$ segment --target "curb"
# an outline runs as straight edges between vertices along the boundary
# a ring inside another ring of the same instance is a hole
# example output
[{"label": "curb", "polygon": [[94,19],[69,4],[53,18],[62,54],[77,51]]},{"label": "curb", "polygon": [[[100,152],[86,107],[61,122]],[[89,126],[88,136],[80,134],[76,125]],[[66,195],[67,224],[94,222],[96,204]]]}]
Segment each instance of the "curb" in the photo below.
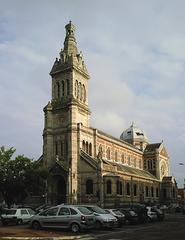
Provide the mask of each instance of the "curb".
[{"label": "curb", "polygon": [[71,236],[55,237],[0,237],[0,240],[77,240],[79,239],[90,240],[97,239],[91,235],[87,234],[85,235]]}]

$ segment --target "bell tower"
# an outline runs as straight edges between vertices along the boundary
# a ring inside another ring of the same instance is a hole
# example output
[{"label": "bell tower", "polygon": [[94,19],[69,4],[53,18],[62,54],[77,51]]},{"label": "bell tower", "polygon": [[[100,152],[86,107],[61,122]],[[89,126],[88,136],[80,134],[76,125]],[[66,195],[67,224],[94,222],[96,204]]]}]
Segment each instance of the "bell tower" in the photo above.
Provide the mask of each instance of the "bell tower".
[{"label": "bell tower", "polygon": [[89,123],[90,111],[88,105],[88,80],[90,78],[85,65],[82,54],[78,52],[76,39],[75,38],[75,27],[71,21],[65,27],[66,33],[64,45],[59,54],[59,58],[56,58],[50,73],[52,80],[52,90],[51,99],[44,109],[45,117],[45,124],[43,134],[43,160],[46,167],[51,168],[57,161],[66,172],[67,178],[63,180],[66,182],[67,188],[66,192],[67,196],[66,198],[68,202],[76,202],[71,200],[72,195],[76,199],[77,194],[78,182],[77,180],[78,176],[78,170],[77,172],[79,154],[78,129],[79,123],[89,128]]}]

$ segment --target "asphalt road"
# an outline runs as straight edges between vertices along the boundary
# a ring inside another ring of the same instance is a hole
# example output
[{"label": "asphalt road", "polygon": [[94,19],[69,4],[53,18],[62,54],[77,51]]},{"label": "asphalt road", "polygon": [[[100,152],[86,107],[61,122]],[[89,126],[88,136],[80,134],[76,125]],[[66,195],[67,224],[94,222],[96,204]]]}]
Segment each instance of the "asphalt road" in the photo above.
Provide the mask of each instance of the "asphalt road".
[{"label": "asphalt road", "polygon": [[3,237],[48,237],[46,238],[58,237],[66,239],[66,240],[71,239],[75,239],[94,240],[98,239],[105,240],[103,239],[110,240],[168,240],[185,240],[185,215],[179,214],[174,214],[172,215],[167,215],[165,221],[163,222],[150,223],[139,225],[126,225],[121,228],[119,228],[112,230],[100,230],[102,231],[95,230],[88,232],[81,233],[77,235],[74,235],[68,231],[58,230],[42,230],[36,231],[29,229],[27,225],[15,226],[10,226],[4,227],[0,226],[0,239]]}]

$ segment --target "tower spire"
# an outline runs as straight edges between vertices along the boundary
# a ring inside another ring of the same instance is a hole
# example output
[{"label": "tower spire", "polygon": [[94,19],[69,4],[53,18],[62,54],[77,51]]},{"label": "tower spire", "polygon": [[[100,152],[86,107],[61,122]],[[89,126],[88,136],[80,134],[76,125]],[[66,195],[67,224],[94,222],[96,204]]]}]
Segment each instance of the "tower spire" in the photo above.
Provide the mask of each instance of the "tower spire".
[{"label": "tower spire", "polygon": [[74,25],[73,25],[71,21],[65,26],[66,31],[66,35],[64,43],[64,47],[63,54],[64,52],[67,56],[76,55],[78,54],[77,45],[77,43],[75,37],[75,29],[76,29]]}]

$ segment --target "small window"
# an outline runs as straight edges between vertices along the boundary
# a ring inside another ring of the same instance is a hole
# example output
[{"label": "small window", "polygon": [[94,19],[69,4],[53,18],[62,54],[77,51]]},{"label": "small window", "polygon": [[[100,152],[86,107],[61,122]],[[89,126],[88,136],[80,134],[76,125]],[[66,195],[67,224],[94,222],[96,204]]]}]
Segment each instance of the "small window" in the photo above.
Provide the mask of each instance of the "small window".
[{"label": "small window", "polygon": [[106,183],[107,187],[107,194],[111,194],[112,192],[112,184],[110,180],[107,180],[107,185]]},{"label": "small window", "polygon": [[56,216],[57,212],[58,212],[58,208],[52,208],[50,209],[49,209],[44,213],[48,216]]},{"label": "small window", "polygon": [[86,194],[93,194],[93,181],[90,179],[89,178],[86,182]]},{"label": "small window", "polygon": [[160,189],[156,188],[156,197],[159,197],[159,190]]},{"label": "small window", "polygon": [[72,208],[70,208],[71,215],[77,215],[78,213]]},{"label": "small window", "polygon": [[151,187],[151,192],[152,198],[154,195],[154,189],[155,188]]},{"label": "small window", "polygon": [[137,196],[137,186],[138,185],[134,184],[134,196]]},{"label": "small window", "polygon": [[149,195],[149,190],[147,185],[145,188],[146,197],[150,196]]},{"label": "small window", "polygon": [[129,195],[130,195],[130,184],[128,182],[126,185],[126,194]]},{"label": "small window", "polygon": [[22,215],[25,214],[23,215],[28,214],[28,213],[26,209],[21,209],[21,215]]},{"label": "small window", "polygon": [[58,215],[70,215],[70,212],[68,208],[62,207],[62,209],[61,207]]}]

